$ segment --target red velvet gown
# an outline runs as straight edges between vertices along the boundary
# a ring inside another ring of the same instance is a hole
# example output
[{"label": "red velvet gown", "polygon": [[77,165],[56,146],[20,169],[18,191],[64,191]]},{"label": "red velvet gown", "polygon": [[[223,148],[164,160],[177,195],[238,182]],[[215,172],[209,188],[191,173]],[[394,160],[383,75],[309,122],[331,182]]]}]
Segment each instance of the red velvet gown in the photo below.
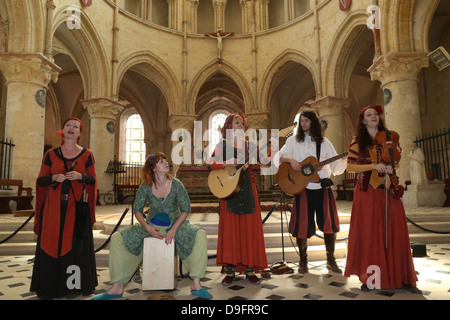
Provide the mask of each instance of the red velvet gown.
[{"label": "red velvet gown", "polygon": [[[71,181],[67,180],[62,183],[54,184],[50,178],[55,174],[64,174],[66,170],[59,148],[48,150],[44,157],[36,185],[36,197],[34,231],[38,237],[30,291],[35,291],[39,297],[49,299],[66,296],[72,291],[67,285],[67,279],[75,274],[69,266],[74,265],[80,268],[81,294],[86,295],[91,294],[97,285],[96,267],[93,244],[92,227],[95,222],[95,210],[97,189],[95,168],[93,154],[89,149],[83,149],[79,155],[72,159],[66,159],[68,169],[75,161],[76,163],[72,170],[82,173],[83,177],[81,181]],[[76,215],[75,209],[76,201],[81,199],[84,181],[89,201],[90,215],[80,220],[80,215]],[[81,233],[77,232],[76,225],[82,228]],[[76,286],[75,279],[72,283]]]},{"label": "red velvet gown", "polygon": [[[242,186],[243,190],[234,198],[230,200],[220,200],[218,241],[217,254],[217,264],[225,266],[228,264],[234,265],[237,272],[243,273],[246,272],[247,268],[251,268],[256,272],[266,269],[268,265],[265,248],[264,236],[261,215],[261,211],[258,193],[251,165],[249,165]],[[210,165],[211,170],[223,169],[222,163],[216,162],[212,162]],[[236,206],[240,207],[244,207],[243,211],[250,211],[249,213],[241,214],[236,213]],[[222,157],[222,150],[219,146],[215,151],[215,156],[219,158]],[[235,201],[234,205],[229,202]]]},{"label": "red velvet gown", "polygon": [[[361,282],[373,286],[377,286],[377,279],[379,275],[379,288],[386,289],[402,288],[403,284],[409,287],[416,287],[417,278],[414,267],[411,250],[405,212],[401,199],[395,199],[387,194],[383,185],[373,188],[372,183],[376,182],[377,171],[367,171],[358,173],[358,178],[354,193],[349,234],[347,261],[344,275],[348,277],[353,274],[358,276]],[[363,154],[359,154],[358,145],[354,141],[350,147],[348,163],[369,164],[377,159],[375,147]],[[380,177],[379,182],[384,182]]]}]

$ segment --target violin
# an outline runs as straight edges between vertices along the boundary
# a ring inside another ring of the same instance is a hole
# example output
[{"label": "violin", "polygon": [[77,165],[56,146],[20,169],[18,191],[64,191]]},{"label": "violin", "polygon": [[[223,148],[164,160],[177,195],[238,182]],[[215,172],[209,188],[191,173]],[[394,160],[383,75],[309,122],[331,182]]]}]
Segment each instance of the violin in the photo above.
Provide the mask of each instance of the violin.
[{"label": "violin", "polygon": [[390,174],[391,186],[389,190],[391,194],[395,199],[399,199],[403,196],[404,190],[403,186],[400,185],[398,176],[396,175],[395,164],[399,162],[401,158],[401,150],[399,146],[399,134],[394,131],[385,130],[387,131],[380,131],[376,134],[375,139],[376,143],[381,147],[381,161],[384,163],[391,164],[393,170],[393,174]]}]

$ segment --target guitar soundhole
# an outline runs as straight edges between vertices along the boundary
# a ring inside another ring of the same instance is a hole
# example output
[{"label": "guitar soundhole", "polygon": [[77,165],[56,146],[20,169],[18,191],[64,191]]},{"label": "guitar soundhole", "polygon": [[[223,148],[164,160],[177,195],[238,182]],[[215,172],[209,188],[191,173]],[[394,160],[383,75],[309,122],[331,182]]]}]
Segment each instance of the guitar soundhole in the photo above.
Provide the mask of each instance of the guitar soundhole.
[{"label": "guitar soundhole", "polygon": [[229,176],[231,177],[235,176],[237,171],[236,170],[235,168],[230,168],[230,170],[228,172]]},{"label": "guitar soundhole", "polygon": [[314,173],[314,169],[313,169],[312,165],[307,165],[302,167],[302,171],[303,175],[308,176],[312,175]]}]

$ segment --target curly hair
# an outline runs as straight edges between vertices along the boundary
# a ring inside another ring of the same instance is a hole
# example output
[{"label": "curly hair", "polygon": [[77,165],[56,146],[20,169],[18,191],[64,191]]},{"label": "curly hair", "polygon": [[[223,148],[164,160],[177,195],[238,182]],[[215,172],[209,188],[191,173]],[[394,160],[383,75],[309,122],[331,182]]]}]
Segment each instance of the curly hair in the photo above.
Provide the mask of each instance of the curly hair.
[{"label": "curly hair", "polygon": [[[374,107],[366,107],[360,114],[358,120],[355,139],[359,146],[359,149],[361,153],[365,151],[366,149],[367,148],[375,145],[375,142],[373,138],[372,138],[367,130],[366,126],[363,122],[364,118],[364,114],[367,109],[373,109],[380,115],[380,111],[378,110]],[[385,131],[386,129],[382,118],[380,117],[378,127],[378,131]]]},{"label": "curly hair", "polygon": [[245,127],[247,122],[243,114],[231,114],[227,116],[227,117],[222,128],[221,129],[222,137],[225,138],[226,138],[226,131],[227,129],[231,129],[233,120],[236,118],[241,118],[243,121]]},{"label": "curly hair", "polygon": [[[310,135],[313,140],[317,143],[322,143],[323,141],[323,130],[318,118],[315,112],[311,110],[306,110],[301,113],[300,118],[303,116],[311,120]],[[300,124],[299,123],[296,137],[296,141],[300,142],[304,141],[305,135],[305,133],[302,128]]]},{"label": "curly hair", "polygon": [[[141,179],[146,183],[149,185],[152,185],[152,183],[155,179],[155,175],[154,171],[153,171],[156,165],[160,160],[162,158],[167,160],[168,159],[166,155],[164,153],[160,152],[156,152],[155,154],[149,156],[146,161],[142,169],[141,175]],[[171,174],[167,173],[167,178],[171,180],[173,176]]]}]

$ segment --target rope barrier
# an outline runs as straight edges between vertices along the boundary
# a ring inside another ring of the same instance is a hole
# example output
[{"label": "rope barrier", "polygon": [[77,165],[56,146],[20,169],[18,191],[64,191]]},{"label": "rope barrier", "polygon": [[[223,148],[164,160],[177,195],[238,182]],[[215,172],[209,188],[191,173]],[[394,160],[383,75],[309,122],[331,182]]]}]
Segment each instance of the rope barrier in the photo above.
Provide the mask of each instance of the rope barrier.
[{"label": "rope barrier", "polygon": [[[130,208],[126,208],[113,230],[106,241],[98,248],[93,252],[97,253],[103,249],[110,241],[112,234],[117,231],[123,220]],[[406,217],[407,221],[419,228],[427,232],[439,234],[450,234],[450,231],[438,231],[429,229],[419,225],[410,219],[411,218]],[[6,242],[17,234],[34,216],[34,211],[19,228],[15,230],[12,234],[0,242],[1,245]],[[263,219],[262,223],[263,225],[273,212],[276,207],[279,203],[273,205],[264,219]],[[336,239],[336,241],[343,241],[348,240],[348,235],[347,237],[341,238]],[[208,255],[208,259],[216,258],[216,255]],[[319,238],[324,239],[324,237],[316,233],[315,236]],[[286,204],[287,210],[292,211],[289,205]]]},{"label": "rope barrier", "polygon": [[34,211],[19,228],[14,231],[11,235],[4,239],[5,240],[0,241],[0,244],[2,244],[7,241],[18,233],[34,216]]},{"label": "rope barrier", "polygon": [[450,232],[448,231],[437,231],[426,228],[419,225],[407,217],[406,216],[407,221],[414,225],[415,226],[425,231],[433,233],[442,234],[450,234]]},{"label": "rope barrier", "polygon": [[99,248],[94,251],[94,253],[96,253],[103,249],[109,242],[111,238],[112,235],[115,233],[122,222],[124,218],[128,212],[129,211],[129,207],[127,208],[126,208],[118,222],[111,233],[108,238]]},{"label": "rope barrier", "polygon": [[[109,242],[113,233],[117,231],[118,228],[122,222],[129,210],[129,208],[126,208],[121,217],[116,225],[108,238],[99,248],[94,251],[96,253],[103,249]],[[0,242],[1,245],[13,237],[34,217],[34,211],[26,220],[23,224],[10,235],[6,238]]]}]

